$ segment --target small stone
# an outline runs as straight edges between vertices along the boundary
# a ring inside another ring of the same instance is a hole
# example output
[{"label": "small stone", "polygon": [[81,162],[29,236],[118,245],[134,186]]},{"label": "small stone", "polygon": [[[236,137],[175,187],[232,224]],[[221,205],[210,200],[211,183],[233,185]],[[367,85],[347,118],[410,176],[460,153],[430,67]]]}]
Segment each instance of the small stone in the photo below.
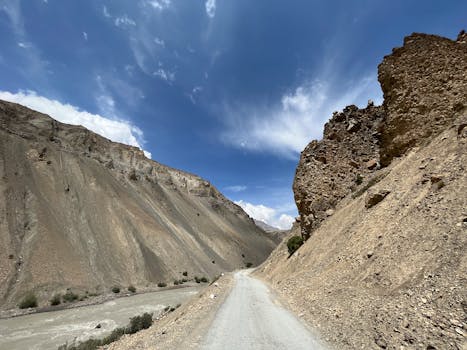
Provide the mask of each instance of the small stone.
[{"label": "small stone", "polygon": [[421,300],[421,302],[425,304],[426,302],[427,304],[427,299],[422,297]]},{"label": "small stone", "polygon": [[465,336],[463,330],[460,328],[456,327],[455,330],[456,332],[462,336]]},{"label": "small stone", "polygon": [[372,159],[366,163],[366,165],[367,169],[372,170],[376,168],[377,168],[378,164],[378,161],[376,159]]},{"label": "small stone", "polygon": [[349,132],[353,132],[358,130],[360,126],[360,123],[354,119],[350,119],[349,122],[349,126],[348,124],[347,131]]},{"label": "small stone", "polygon": [[327,216],[331,216],[333,215],[335,211],[333,209],[329,209],[325,211],[325,213]]},{"label": "small stone", "polygon": [[102,327],[100,323],[96,325],[95,328],[96,329],[100,329]]},{"label": "small stone", "polygon": [[385,349],[387,348],[387,344],[385,340],[380,337],[377,337],[375,340],[376,346],[377,344],[380,348]]},{"label": "small stone", "polygon": [[367,256],[368,259],[372,257],[374,254],[374,252],[373,251],[369,251],[366,256]]},{"label": "small stone", "polygon": [[366,196],[365,206],[366,208],[370,208],[374,206],[383,200],[390,192],[391,191],[385,190],[381,190],[377,192],[368,193],[367,198]]}]

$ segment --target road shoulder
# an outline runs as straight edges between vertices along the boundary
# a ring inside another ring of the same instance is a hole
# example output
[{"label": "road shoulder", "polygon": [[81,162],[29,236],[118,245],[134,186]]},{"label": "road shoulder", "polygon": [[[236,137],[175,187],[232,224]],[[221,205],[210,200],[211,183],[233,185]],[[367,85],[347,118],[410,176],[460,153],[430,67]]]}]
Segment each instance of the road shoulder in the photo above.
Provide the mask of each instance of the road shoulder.
[{"label": "road shoulder", "polygon": [[199,348],[204,336],[209,328],[219,308],[223,303],[230,292],[234,283],[233,274],[229,273],[220,278],[184,305],[154,322],[153,326],[148,329],[131,336],[123,336],[119,341],[102,348],[110,350],[139,349],[156,349],[161,350],[168,349],[195,349]]}]

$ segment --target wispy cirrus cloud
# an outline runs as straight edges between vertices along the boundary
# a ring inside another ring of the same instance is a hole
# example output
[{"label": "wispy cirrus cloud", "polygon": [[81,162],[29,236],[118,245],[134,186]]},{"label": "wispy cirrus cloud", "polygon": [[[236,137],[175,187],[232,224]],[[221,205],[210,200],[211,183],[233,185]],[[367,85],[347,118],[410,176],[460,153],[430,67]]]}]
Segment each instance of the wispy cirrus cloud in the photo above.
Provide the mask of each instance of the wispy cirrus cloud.
[{"label": "wispy cirrus cloud", "polygon": [[169,83],[172,83],[174,80],[175,82],[175,72],[170,71],[162,68],[163,67],[160,67],[153,72],[153,75]]},{"label": "wispy cirrus cloud", "polygon": [[234,186],[230,186],[224,187],[224,190],[231,192],[232,192],[236,193],[245,191],[247,188],[247,186],[243,185],[232,185]]},{"label": "wispy cirrus cloud", "polygon": [[145,3],[150,6],[154,9],[160,11],[164,10],[170,7],[171,3],[171,0],[149,0],[151,1],[146,1]]},{"label": "wispy cirrus cloud", "polygon": [[205,5],[205,9],[208,16],[208,17],[213,18],[215,17],[216,9],[216,0],[206,0]]},{"label": "wispy cirrus cloud", "polygon": [[10,0],[8,1],[0,1],[0,12],[5,13],[10,22],[11,28],[17,42],[18,48],[25,49],[21,52],[21,56],[27,63],[22,65],[20,69],[23,75],[30,77],[33,76],[37,79],[43,74],[47,72],[47,61],[42,59],[40,51],[29,39],[25,28],[23,16],[21,9],[21,4],[19,0]]},{"label": "wispy cirrus cloud", "polygon": [[305,83],[282,95],[278,103],[271,106],[238,106],[226,108],[225,129],[221,136],[224,142],[235,147],[251,151],[268,152],[289,158],[296,159],[305,146],[313,139],[320,139],[322,135],[323,125],[330,117],[333,111],[340,110],[350,104],[366,105],[367,99],[372,99],[377,103],[381,103],[381,91],[374,76],[368,75],[349,83],[344,92],[339,86],[342,82],[325,79],[318,79]]},{"label": "wispy cirrus cloud", "polygon": [[136,22],[127,15],[125,14],[122,16],[117,17],[114,19],[114,23],[117,27],[136,26]]},{"label": "wispy cirrus cloud", "polygon": [[[12,93],[7,91],[0,91],[0,99],[20,104],[49,115],[60,122],[77,125],[81,125],[113,141],[135,146],[141,149],[144,143],[143,132],[129,121],[122,119],[115,119],[111,117],[98,114],[93,114],[82,110],[75,106],[41,96],[33,91],[20,91],[16,93]],[[110,114],[114,113],[115,103],[112,98],[107,95],[101,95],[102,101],[98,101],[104,105],[103,110],[108,109]],[[151,157],[150,152],[144,151],[147,157]]]}]

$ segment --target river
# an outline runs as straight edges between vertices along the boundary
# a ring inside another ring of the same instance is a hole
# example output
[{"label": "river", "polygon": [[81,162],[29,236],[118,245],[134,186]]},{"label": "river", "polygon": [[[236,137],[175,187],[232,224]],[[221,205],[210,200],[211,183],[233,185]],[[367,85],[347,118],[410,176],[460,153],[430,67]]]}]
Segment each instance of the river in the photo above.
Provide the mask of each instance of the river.
[{"label": "river", "polygon": [[[6,319],[0,319],[0,349],[17,350],[29,349],[34,350],[57,349],[61,345],[67,342],[86,340],[91,337],[98,338],[108,334],[117,327],[126,326],[129,322],[129,318],[147,312],[151,313],[160,311],[169,305],[174,306],[187,300],[199,292],[200,287],[188,287],[176,289],[140,294],[128,297],[122,297],[100,304],[49,312],[38,313]],[[100,324],[100,328],[95,327]]]}]

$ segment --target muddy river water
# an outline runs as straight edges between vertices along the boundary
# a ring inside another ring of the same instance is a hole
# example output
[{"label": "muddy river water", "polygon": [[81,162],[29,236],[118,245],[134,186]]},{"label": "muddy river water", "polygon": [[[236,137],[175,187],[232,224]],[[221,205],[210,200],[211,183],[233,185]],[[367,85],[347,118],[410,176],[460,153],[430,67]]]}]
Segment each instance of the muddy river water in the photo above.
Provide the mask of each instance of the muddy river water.
[{"label": "muddy river water", "polygon": [[[184,288],[141,294],[115,299],[101,304],[49,312],[39,313],[6,319],[0,319],[0,349],[11,350],[33,349],[37,350],[48,349],[57,349],[58,346],[68,342],[85,340],[91,337],[98,338],[108,334],[117,327],[126,326],[129,322],[129,318],[147,312],[157,312],[169,305],[174,306],[185,301],[198,293],[200,289],[199,287],[188,287]],[[100,324],[100,328],[95,327]]]}]

